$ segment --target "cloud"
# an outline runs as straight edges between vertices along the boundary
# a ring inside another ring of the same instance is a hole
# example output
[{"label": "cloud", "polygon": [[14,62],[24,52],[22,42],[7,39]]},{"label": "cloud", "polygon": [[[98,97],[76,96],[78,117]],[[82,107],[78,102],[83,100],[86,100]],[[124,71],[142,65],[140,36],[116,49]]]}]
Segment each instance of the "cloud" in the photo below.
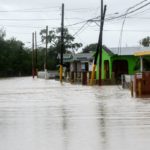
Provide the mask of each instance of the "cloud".
[{"label": "cloud", "polygon": [[[100,13],[100,0],[43,0],[6,0],[1,2],[1,6],[0,7],[1,11],[4,10],[21,10],[30,9],[31,12],[10,12],[5,13],[0,12],[0,19],[7,19],[5,20],[0,20],[0,25],[5,27],[7,34],[7,38],[14,36],[18,39],[24,42],[31,41],[31,33],[35,31],[39,32],[39,31],[47,25],[50,27],[59,27],[61,20],[61,5],[63,1],[65,4],[65,25],[71,24],[85,20],[94,17],[98,16]],[[121,28],[122,20],[115,21],[105,22],[105,26],[104,29],[109,30],[119,30],[117,31],[110,31],[104,32],[104,42],[110,46],[118,46],[119,35],[119,31]],[[105,4],[107,4],[107,11],[106,15],[114,14],[111,16],[115,16],[114,13],[119,12],[121,15],[126,9],[141,1],[133,0],[128,1],[124,0],[104,0]],[[76,36],[76,40],[80,42],[82,41],[85,46],[93,42],[97,42],[99,31],[99,27],[94,24],[88,24],[81,33]],[[143,28],[149,30],[149,20],[147,19],[144,20],[132,18],[128,19],[127,17],[124,29],[133,29],[142,30]],[[137,44],[139,40],[149,33],[143,32],[136,32],[138,33],[124,31],[123,38],[123,45],[126,45],[126,41],[131,45]],[[75,26],[69,27],[69,31],[73,34],[84,24],[80,24]],[[148,14],[142,14],[137,16],[139,17],[149,17]],[[51,19],[49,20],[33,20],[35,19]],[[17,21],[12,19],[22,19],[22,21]],[[38,36],[38,40],[40,41],[40,36]],[[32,21],[29,19],[33,19]],[[40,12],[33,12],[38,11]],[[11,19],[13,20],[6,20]]]}]

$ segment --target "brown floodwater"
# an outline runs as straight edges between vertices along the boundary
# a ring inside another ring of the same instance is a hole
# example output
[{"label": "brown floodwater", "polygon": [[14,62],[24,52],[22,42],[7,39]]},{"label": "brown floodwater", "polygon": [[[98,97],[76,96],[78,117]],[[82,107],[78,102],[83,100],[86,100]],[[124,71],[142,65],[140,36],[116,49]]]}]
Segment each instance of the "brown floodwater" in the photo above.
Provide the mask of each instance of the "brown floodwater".
[{"label": "brown floodwater", "polygon": [[107,86],[99,87],[97,86],[93,87],[78,85],[72,85],[68,83],[61,84],[57,81],[53,80],[32,79],[31,77],[17,78],[1,79],[0,82],[0,150],[150,150],[150,99],[139,99],[131,98],[129,90],[122,90],[120,86]]}]

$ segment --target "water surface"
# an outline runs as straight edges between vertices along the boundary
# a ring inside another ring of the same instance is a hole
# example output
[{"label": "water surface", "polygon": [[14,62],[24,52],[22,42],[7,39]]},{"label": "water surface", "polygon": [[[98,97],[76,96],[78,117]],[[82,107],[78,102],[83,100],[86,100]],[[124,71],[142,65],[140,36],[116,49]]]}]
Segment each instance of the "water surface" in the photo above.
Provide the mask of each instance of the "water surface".
[{"label": "water surface", "polygon": [[59,82],[52,80],[33,79],[30,77],[25,78],[17,78],[1,79],[0,82],[0,150],[150,150],[150,99],[139,99],[131,98],[129,90],[122,90],[121,87],[117,86],[90,87],[65,83],[61,85]]}]

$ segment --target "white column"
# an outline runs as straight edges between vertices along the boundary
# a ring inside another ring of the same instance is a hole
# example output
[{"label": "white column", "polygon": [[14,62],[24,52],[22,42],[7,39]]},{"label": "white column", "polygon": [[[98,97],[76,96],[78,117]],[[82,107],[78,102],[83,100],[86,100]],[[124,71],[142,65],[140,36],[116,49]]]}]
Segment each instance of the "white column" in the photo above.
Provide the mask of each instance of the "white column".
[{"label": "white column", "polygon": [[47,74],[47,69],[45,69],[45,79],[48,79]]},{"label": "white column", "polygon": [[140,60],[140,72],[143,72],[143,57],[141,55]]}]

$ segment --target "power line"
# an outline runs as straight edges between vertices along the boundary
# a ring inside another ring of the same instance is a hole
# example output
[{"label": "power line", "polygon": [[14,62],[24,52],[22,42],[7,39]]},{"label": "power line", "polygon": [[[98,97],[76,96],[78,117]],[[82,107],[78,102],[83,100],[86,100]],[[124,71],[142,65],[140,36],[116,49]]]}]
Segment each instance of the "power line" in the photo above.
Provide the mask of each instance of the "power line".
[{"label": "power line", "polygon": [[[52,12],[52,10],[41,10],[43,11],[39,10],[35,11],[32,10],[26,11],[21,10],[23,11],[0,11],[0,13],[32,13],[30,12],[35,13],[39,13]],[[54,11],[56,12],[57,10],[53,10]],[[59,11],[60,10],[58,10],[58,11]]]},{"label": "power line", "polygon": [[68,27],[73,26],[87,22],[87,20],[83,20],[85,21],[78,22],[71,24],[66,25],[65,27]]},{"label": "power line", "polygon": [[[134,30],[130,29],[132,30],[128,29],[130,30],[127,29],[123,31],[126,32],[150,32],[150,30],[137,30],[139,29]],[[105,31],[108,32],[106,31],[111,32],[120,32],[120,30],[113,30],[109,29],[111,30],[108,29],[103,30]],[[97,29],[97,31],[98,31],[98,30]]]},{"label": "power line", "polygon": [[[124,17],[135,12],[144,8],[148,6],[149,4],[150,6],[150,2],[149,2],[131,11],[128,11],[131,9],[128,8],[126,12],[125,13],[115,17],[110,17],[105,19],[105,21],[110,21],[118,19],[122,18],[120,19],[125,19],[122,17]],[[141,4],[147,1],[148,0],[145,0],[135,5],[134,6],[136,7]],[[91,20],[92,21],[101,21],[99,20],[93,20],[95,19]],[[133,6],[131,7],[130,8],[135,8]],[[100,17],[100,16],[99,15],[99,17]]]},{"label": "power line", "polygon": [[150,17],[126,17],[129,19],[136,19],[149,20],[150,18]]},{"label": "power line", "polygon": [[65,27],[68,27],[73,26],[87,22],[89,22],[94,19],[96,19],[101,16],[99,16],[92,18],[88,19],[78,22],[71,24],[66,25]]},{"label": "power line", "polygon": [[[11,12],[12,13],[23,12],[24,13],[33,12],[37,13],[35,12],[51,12],[52,10],[46,10],[47,9],[53,9],[57,8],[60,9],[60,7],[58,6],[54,7],[49,7],[35,8],[22,9],[10,10],[1,10],[0,13],[7,13]],[[78,12],[85,11],[85,12],[90,11],[96,11],[94,10],[99,8],[76,8],[74,9],[66,9],[66,11],[72,12],[70,11],[74,12]],[[58,10],[54,10],[52,11],[60,11]]]},{"label": "power line", "polygon": [[106,21],[108,21],[120,18],[124,17],[137,11],[140,10],[145,7],[149,5],[150,5],[150,2],[149,2],[144,5],[134,10],[130,11],[118,16],[109,18],[106,18]]},{"label": "power line", "polygon": [[72,10],[70,11],[77,10],[89,10],[93,9],[91,10],[96,9],[100,7],[90,8],[92,7],[88,8],[80,8],[70,9],[66,9],[66,11]]},{"label": "power line", "polygon": [[66,9],[66,11],[76,13],[85,13],[91,11],[89,12],[94,11],[96,11],[94,10],[100,8],[98,7],[96,8],[85,8],[71,9]]},{"label": "power line", "polygon": [[[0,19],[0,20],[7,21],[39,21],[54,20],[61,20],[58,18],[52,18],[48,19]],[[108,21],[123,17],[124,16],[130,14],[134,12],[136,12],[136,11],[141,9],[149,4],[150,4],[150,3],[148,3],[143,6],[133,11],[129,12],[125,14],[120,15],[120,16],[108,18],[106,18],[106,21]],[[79,24],[87,22],[92,20],[95,19],[99,18],[101,16],[99,16],[89,19],[78,22],[64,26],[67,27],[74,26]],[[64,18],[69,20],[70,19],[70,20],[73,19],[81,19],[83,18]]]},{"label": "power line", "polygon": [[0,20],[5,21],[44,21],[57,20],[61,20],[59,19],[4,19],[0,18]]},{"label": "power line", "polygon": [[33,13],[35,9],[35,13],[37,9],[38,10],[40,11],[41,9],[45,9],[43,10],[48,9],[52,9],[59,8],[59,6],[54,6],[56,7],[48,7],[34,8],[30,8],[22,9],[10,10],[6,10],[0,11],[0,13],[5,12],[29,12],[33,11]]},{"label": "power line", "polygon": [[[126,12],[126,15],[124,15],[124,19],[122,25],[120,33],[119,43],[118,48],[118,54],[120,50],[120,55],[121,53],[121,48],[122,40],[123,30],[126,18],[128,14],[131,14],[145,7],[150,4],[150,2],[147,3],[140,7],[136,9],[135,10],[134,8],[135,8],[140,5],[147,1],[148,0],[143,0],[145,1],[142,1],[138,3],[133,6],[129,7]],[[133,9],[134,9],[133,11],[132,8]],[[130,11],[131,9],[132,11]]]},{"label": "power line", "polygon": [[5,25],[0,25],[2,27],[6,27],[19,28],[17,27],[22,28],[39,28],[40,29],[45,27],[43,26],[44,27],[40,26],[42,27],[39,26],[32,26],[18,25],[9,25],[3,24]]},{"label": "power line", "polygon": [[[6,19],[0,18],[0,20],[5,21],[45,21],[56,20],[56,21],[61,19],[59,18],[52,18],[42,19],[43,18],[34,19],[36,18],[32,19]],[[64,18],[67,20],[83,20],[85,19],[74,17],[75,18],[71,17],[73,18]]]},{"label": "power line", "polygon": [[[2,24],[4,25],[0,25],[1,27],[5,27],[16,28],[31,28],[35,29],[35,28],[39,29],[43,29],[46,27],[44,26],[35,26],[21,25],[12,25]],[[71,27],[67,27],[72,30],[77,30],[78,28],[79,27],[75,27],[69,26]],[[51,27],[49,26],[50,29],[55,29],[60,28],[58,27],[54,26],[56,27]]]},{"label": "power line", "polygon": [[[86,19],[84,20],[81,18],[64,18],[67,19],[71,19],[69,20],[74,19],[74,20],[77,19],[82,19],[82,21],[76,22],[75,23],[66,25],[65,27],[71,28],[72,26],[76,26],[82,24],[83,24],[74,34],[74,36],[78,35],[82,30],[83,32],[83,30],[88,23],[89,22],[94,19],[97,19],[101,16],[98,16],[90,19]],[[136,12],[136,11],[140,10],[145,7],[149,5],[150,3],[146,3],[146,4],[131,11],[125,13],[121,15],[114,17],[112,17],[106,18],[106,21],[111,21],[117,19],[123,19],[124,16],[130,14],[131,16],[131,14]],[[39,19],[0,19],[0,20],[7,21],[37,21],[52,20],[60,20],[59,18],[49,19],[43,19],[37,18]],[[45,27],[35,26],[26,26],[22,25],[24,26],[18,25],[7,25],[5,26],[11,27],[18,28],[16,27],[29,28],[37,28],[41,29]],[[74,11],[79,10],[77,11],[84,10],[82,11],[86,10],[85,11],[89,9],[87,8],[81,8],[77,9],[71,9],[73,10],[69,9],[71,10],[68,9],[67,11]],[[33,11],[34,13],[34,9],[35,10],[35,12],[40,10],[36,10],[35,9],[36,8],[32,9],[20,10],[21,11]],[[137,32],[135,31],[129,31],[129,30],[126,32]],[[144,0],[142,4],[147,1],[148,0]],[[132,18],[131,19],[135,17],[128,17],[129,19]],[[142,19],[148,19],[150,18],[145,18],[145,17]],[[57,27],[53,27],[51,28],[55,28]],[[20,11],[18,10],[16,10],[16,11]],[[37,7],[36,9],[38,9]],[[13,11],[15,11],[14,9]],[[141,19],[140,17],[139,19]],[[27,32],[26,34],[28,34]]]},{"label": "power line", "polygon": [[85,22],[73,35],[73,37],[77,35],[85,26],[87,23],[88,22]]}]

